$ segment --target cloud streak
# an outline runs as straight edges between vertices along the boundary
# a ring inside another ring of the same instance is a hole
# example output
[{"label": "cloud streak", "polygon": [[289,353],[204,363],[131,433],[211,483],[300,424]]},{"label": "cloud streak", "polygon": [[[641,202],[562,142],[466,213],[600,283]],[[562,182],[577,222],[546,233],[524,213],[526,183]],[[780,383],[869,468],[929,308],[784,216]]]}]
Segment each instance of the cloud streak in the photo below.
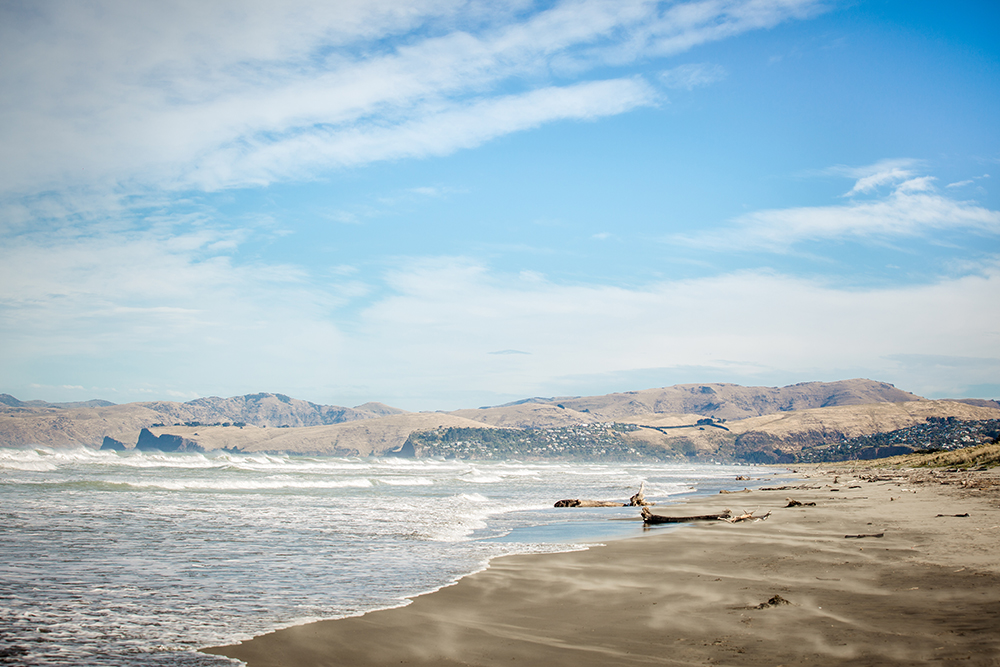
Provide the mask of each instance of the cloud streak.
[{"label": "cloud streak", "polygon": [[888,240],[926,236],[934,232],[957,230],[987,236],[1000,236],[1000,213],[971,202],[957,200],[935,191],[932,177],[920,176],[896,164],[889,167],[882,163],[876,170],[863,169],[853,173],[861,175],[848,195],[871,192],[887,184],[896,184],[891,193],[868,200],[854,201],[839,205],[763,210],[736,218],[730,226],[699,234],[675,235],[669,238],[669,242],[691,247],[743,252],[765,251],[779,253],[791,252],[798,244],[817,241],[844,240],[863,242],[883,242]]},{"label": "cloud streak", "polygon": [[[478,260],[462,257],[411,258],[364,285],[348,275],[322,281],[296,266],[271,263],[236,264],[233,257],[254,231],[200,227],[31,241],[0,249],[0,362],[9,384],[77,385],[99,375],[104,385],[122,388],[117,397],[139,398],[144,367],[158,393],[234,394],[267,388],[303,396],[395,401],[408,408],[440,408],[455,396],[506,398],[539,394],[580,393],[579,377],[622,377],[659,368],[667,381],[698,381],[687,368],[741,382],[768,382],[775,377],[808,379],[871,375],[921,393],[959,393],[948,366],[927,370],[928,354],[991,360],[1000,336],[1000,315],[990,305],[1000,289],[1000,266],[993,260],[966,276],[937,279],[918,286],[847,290],[822,281],[762,270],[732,272],[698,279],[660,281],[628,287],[587,283],[562,285],[533,272],[505,274]],[[962,374],[966,381],[987,384],[1000,368],[996,362],[983,363]]]},{"label": "cloud streak", "polygon": [[[697,45],[809,15],[820,9],[818,0],[716,0],[670,4],[645,1],[567,0],[540,12],[527,2],[489,3],[434,0],[407,2],[296,2],[247,12],[243,3],[221,2],[204,7],[178,0],[140,9],[121,2],[74,3],[53,1],[33,4],[5,3],[0,11],[0,85],[5,91],[0,138],[6,153],[0,179],[8,193],[24,194],[83,185],[123,190],[240,187],[313,176],[314,170],[401,157],[444,154],[548,122],[621,113],[653,102],[649,85],[635,79],[592,80],[569,86],[553,84],[563,72],[579,78],[593,68],[688,50]],[[442,130],[457,119],[462,129],[457,138]],[[589,94],[599,92],[622,100],[600,103]],[[387,148],[398,140],[404,148]]]},{"label": "cloud streak", "polygon": [[682,65],[665,71],[660,74],[660,78],[664,85],[670,88],[685,89],[689,91],[695,88],[710,85],[722,80],[727,76],[727,72],[722,66],[708,63],[698,63]]}]

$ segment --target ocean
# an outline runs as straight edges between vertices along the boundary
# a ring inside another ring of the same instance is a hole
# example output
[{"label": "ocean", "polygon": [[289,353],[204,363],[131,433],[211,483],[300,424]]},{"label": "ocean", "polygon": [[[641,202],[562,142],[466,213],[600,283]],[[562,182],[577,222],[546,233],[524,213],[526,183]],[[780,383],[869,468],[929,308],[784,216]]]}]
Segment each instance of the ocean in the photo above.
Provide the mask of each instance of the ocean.
[{"label": "ocean", "polygon": [[99,451],[88,449],[0,449],[0,665],[209,666],[234,665],[233,661],[196,652],[199,647],[237,642],[268,631],[323,618],[345,617],[405,604],[408,597],[438,589],[487,566],[489,559],[502,555],[573,550],[610,540],[675,529],[664,525],[645,532],[636,508],[554,509],[553,502],[567,497],[626,501],[645,482],[647,499],[661,503],[734,487],[736,475],[760,474],[745,466],[642,463],[509,462],[409,459],[372,459],[224,453],[191,454]]}]

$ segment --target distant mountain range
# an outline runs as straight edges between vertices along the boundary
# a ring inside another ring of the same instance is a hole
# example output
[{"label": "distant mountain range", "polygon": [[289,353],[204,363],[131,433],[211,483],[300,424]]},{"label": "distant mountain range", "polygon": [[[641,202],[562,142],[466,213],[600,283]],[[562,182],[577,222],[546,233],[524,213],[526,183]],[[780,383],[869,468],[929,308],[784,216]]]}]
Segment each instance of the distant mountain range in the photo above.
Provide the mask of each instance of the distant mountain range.
[{"label": "distant mountain range", "polygon": [[59,402],[55,403],[37,400],[22,401],[8,394],[4,394],[0,393],[0,403],[9,407],[30,407],[53,408],[66,409],[92,407],[104,407],[116,405],[112,402],[100,399],[94,399],[85,401],[71,402]]},{"label": "distant mountain range", "polygon": [[229,398],[211,397],[197,399],[183,403],[164,401],[141,402],[118,404],[100,400],[63,404],[40,401],[21,401],[7,394],[0,395],[0,443],[10,446],[39,445],[64,446],[100,446],[105,435],[124,442],[135,442],[142,428],[233,424],[263,428],[275,427],[294,428],[337,424],[359,420],[375,419],[406,412],[380,403],[367,403],[353,408],[338,406],[321,405],[279,394],[259,393]]},{"label": "distant mountain range", "polygon": [[[952,417],[963,421],[1000,418],[1000,403],[991,400],[931,401],[886,383],[863,379],[832,382],[807,382],[784,387],[747,387],[725,383],[690,384],[588,397],[531,398],[498,406],[442,412],[412,413],[375,402],[349,407],[321,405],[279,394],[262,393],[226,398],[212,397],[183,402],[154,401],[117,405],[98,400],[75,403],[24,401],[0,394],[0,444],[11,446],[100,446],[106,436],[132,449],[144,427],[156,435],[177,435],[205,449],[236,448],[242,451],[282,451],[338,455],[405,454],[435,453],[428,443],[445,443],[478,438],[475,450],[448,449],[450,456],[487,451],[492,441],[517,442],[517,437],[490,438],[488,429],[554,429],[552,438],[579,441],[577,449],[552,449],[556,452],[612,451],[597,445],[608,432],[622,452],[658,452],[667,458],[770,461],[786,460],[798,450],[925,423],[928,418]],[[536,433],[529,438],[536,453],[547,437]]]}]

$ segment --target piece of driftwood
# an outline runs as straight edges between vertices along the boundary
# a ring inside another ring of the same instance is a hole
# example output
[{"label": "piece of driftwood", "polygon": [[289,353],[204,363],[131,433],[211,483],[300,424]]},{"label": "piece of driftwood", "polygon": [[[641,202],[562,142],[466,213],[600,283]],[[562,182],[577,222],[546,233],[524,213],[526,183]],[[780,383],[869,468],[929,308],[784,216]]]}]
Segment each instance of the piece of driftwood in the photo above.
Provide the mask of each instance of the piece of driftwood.
[{"label": "piece of driftwood", "polygon": [[685,516],[668,516],[653,514],[647,507],[643,507],[641,513],[644,523],[649,524],[674,523],[685,523],[699,521],[709,521],[725,519],[731,515],[731,511],[727,509],[720,513],[707,515]]},{"label": "piece of driftwood", "polygon": [[845,535],[845,538],[855,539],[872,538],[882,538],[884,535],[884,533],[880,533],[876,534],[865,534],[849,535]]},{"label": "piece of driftwood", "polygon": [[792,486],[787,485],[778,487],[761,487],[757,490],[762,491],[773,491],[796,490],[817,490],[821,488],[820,486],[813,486],[802,484],[804,485]]},{"label": "piece of driftwood", "polygon": [[645,482],[643,481],[640,486],[640,489],[637,494],[633,495],[630,499],[629,506],[650,506],[656,504],[646,501],[644,497],[644,490]]},{"label": "piece of driftwood", "polygon": [[732,491],[723,489],[718,493],[723,494],[746,493],[748,493],[752,492],[747,488],[742,489],[744,490],[738,491]]},{"label": "piece of driftwood", "polygon": [[795,500],[791,498],[786,498],[787,503],[786,508],[791,507],[817,506],[815,502],[805,502],[805,503]]},{"label": "piece of driftwood", "polygon": [[629,506],[626,503],[611,501],[588,500],[574,499],[566,499],[555,502],[554,507],[558,508],[565,507],[618,507]]},{"label": "piece of driftwood", "polygon": [[644,481],[640,487],[639,492],[631,497],[629,502],[576,499],[566,499],[557,501],[553,506],[557,508],[568,507],[613,507],[636,506],[651,506],[656,504],[645,500],[644,495]]},{"label": "piece of driftwood", "polygon": [[962,513],[964,514],[954,514],[950,515],[946,514],[939,514],[935,516],[937,517],[953,517],[960,518],[967,517],[971,516],[967,513]]},{"label": "piece of driftwood", "polygon": [[784,605],[791,605],[792,603],[779,595],[774,595],[767,601],[757,605],[749,607],[751,609],[764,609]]},{"label": "piece of driftwood", "polygon": [[749,511],[744,510],[744,514],[728,518],[724,517],[721,519],[730,523],[734,523],[746,521],[760,521],[765,520],[770,516],[770,511],[760,516],[755,516],[753,511]]}]

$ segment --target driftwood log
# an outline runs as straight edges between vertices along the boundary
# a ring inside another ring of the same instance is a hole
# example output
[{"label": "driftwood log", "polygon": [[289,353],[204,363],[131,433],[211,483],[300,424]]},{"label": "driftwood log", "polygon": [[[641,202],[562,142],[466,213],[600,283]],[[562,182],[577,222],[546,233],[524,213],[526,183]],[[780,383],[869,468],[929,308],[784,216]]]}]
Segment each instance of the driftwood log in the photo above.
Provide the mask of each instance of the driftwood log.
[{"label": "driftwood log", "polygon": [[742,515],[726,518],[722,518],[722,520],[733,523],[748,521],[760,521],[765,520],[770,516],[770,511],[760,516],[755,516],[753,511],[747,511],[745,509]]},{"label": "driftwood log", "polygon": [[645,482],[642,482],[638,493],[631,497],[629,502],[610,501],[579,499],[566,499],[557,501],[553,506],[557,508],[568,507],[604,507],[651,506],[656,504],[646,501],[644,497],[644,486]]},{"label": "driftwood log", "polygon": [[565,499],[556,502],[553,506],[557,508],[564,507],[621,507],[628,506],[628,503],[617,502],[613,501],[586,500],[576,499]]},{"label": "driftwood log", "polygon": [[637,494],[633,495],[630,499],[629,506],[650,506],[656,503],[651,503],[645,500],[644,495],[644,490],[645,482],[643,481],[640,486],[640,489]]},{"label": "driftwood log", "polygon": [[654,514],[647,508],[643,507],[641,515],[645,524],[676,523],[685,523],[699,521],[710,521],[723,519],[724,520],[731,516],[731,511],[727,509],[720,513],[716,514],[689,516],[666,516]]}]

